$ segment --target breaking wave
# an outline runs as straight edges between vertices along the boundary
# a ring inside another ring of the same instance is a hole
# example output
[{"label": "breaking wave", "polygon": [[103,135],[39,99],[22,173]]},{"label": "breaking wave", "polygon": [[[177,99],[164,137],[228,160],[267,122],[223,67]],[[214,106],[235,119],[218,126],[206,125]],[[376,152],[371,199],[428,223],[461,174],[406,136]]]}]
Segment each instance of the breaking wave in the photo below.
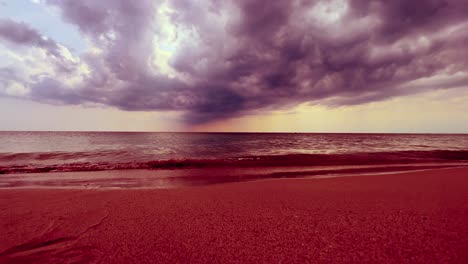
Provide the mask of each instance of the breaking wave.
[{"label": "breaking wave", "polygon": [[[187,158],[121,162],[115,161],[105,161],[65,162],[78,160],[83,157],[91,157],[109,155],[109,153],[93,152],[69,152],[35,153],[0,153],[0,161],[4,162],[13,160],[22,162],[0,167],[0,174],[55,172],[88,171],[115,170],[148,169],[175,169],[198,168],[235,167],[266,167],[315,166],[360,165],[410,164],[421,163],[451,163],[468,161],[468,150],[434,150],[432,151],[408,151],[351,153],[337,154],[296,154],[234,157],[215,159],[199,159]],[[118,152],[111,154],[118,160]],[[34,159],[34,163],[26,162]],[[54,164],[54,160],[61,161]]]}]

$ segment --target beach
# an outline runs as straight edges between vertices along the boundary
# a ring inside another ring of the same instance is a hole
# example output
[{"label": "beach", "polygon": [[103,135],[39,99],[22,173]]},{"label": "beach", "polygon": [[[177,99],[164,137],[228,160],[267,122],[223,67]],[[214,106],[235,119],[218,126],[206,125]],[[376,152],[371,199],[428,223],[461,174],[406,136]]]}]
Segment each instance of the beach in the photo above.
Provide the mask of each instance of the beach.
[{"label": "beach", "polygon": [[0,190],[0,263],[20,263],[27,262],[50,263],[60,262],[71,263],[130,263],[134,262],[171,263],[346,263],[354,262],[391,263],[468,263],[468,167],[417,171],[404,173],[315,179],[311,178],[277,179],[166,189],[5,188]]},{"label": "beach", "polygon": [[33,263],[320,263],[468,263],[468,48],[468,0],[387,1],[338,0],[263,1],[257,0],[195,0],[141,1],[46,0],[0,1],[0,264]]}]

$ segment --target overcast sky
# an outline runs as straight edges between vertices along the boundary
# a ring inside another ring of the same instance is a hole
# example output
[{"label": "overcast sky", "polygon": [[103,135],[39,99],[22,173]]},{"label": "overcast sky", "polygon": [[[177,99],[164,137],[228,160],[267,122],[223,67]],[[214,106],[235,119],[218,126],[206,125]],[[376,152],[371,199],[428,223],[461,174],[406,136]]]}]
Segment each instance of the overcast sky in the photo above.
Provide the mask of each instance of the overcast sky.
[{"label": "overcast sky", "polygon": [[468,133],[468,6],[465,0],[375,0],[302,0],[280,1],[238,0],[99,0],[0,0],[0,130],[78,130],[171,131],[287,131],[310,132],[441,132]]}]

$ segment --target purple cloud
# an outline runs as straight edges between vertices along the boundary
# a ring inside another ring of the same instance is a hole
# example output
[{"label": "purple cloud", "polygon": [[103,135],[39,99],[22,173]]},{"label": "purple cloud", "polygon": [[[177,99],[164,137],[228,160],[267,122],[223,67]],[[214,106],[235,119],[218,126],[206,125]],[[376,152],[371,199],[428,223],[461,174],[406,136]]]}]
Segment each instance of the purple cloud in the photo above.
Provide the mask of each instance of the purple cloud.
[{"label": "purple cloud", "polygon": [[11,42],[16,44],[23,45],[29,45],[36,46],[44,48],[52,54],[56,55],[60,54],[57,52],[58,46],[53,40],[49,40],[44,37],[37,31],[25,23],[17,22],[7,19],[0,19],[0,38]]},{"label": "purple cloud", "polygon": [[68,61],[62,54],[60,46],[55,41],[44,36],[27,24],[22,22],[18,22],[8,19],[0,19],[0,40],[3,40],[10,44],[29,47],[31,46],[41,48],[45,50],[51,59],[51,61],[58,70],[65,73],[69,73],[73,72],[75,66],[73,62]]},{"label": "purple cloud", "polygon": [[[157,1],[143,1],[110,0],[98,1],[48,0],[48,4],[56,6],[61,10],[64,21],[74,24],[100,51],[81,54],[80,59],[89,68],[89,72],[80,83],[71,86],[49,77],[32,84],[30,98],[38,101],[77,104],[90,102],[108,105],[127,110],[176,110],[185,111],[187,123],[199,123],[246,114],[255,110],[289,106],[306,102],[333,106],[359,104],[430,90],[468,86],[468,78],[459,78],[455,81],[434,80],[431,84],[420,80],[440,75],[449,76],[456,73],[467,74],[468,51],[463,47],[468,41],[468,6],[462,0],[385,1],[347,0],[321,1],[303,0],[270,2],[246,0],[230,1],[226,0],[196,1],[185,0]],[[14,43],[44,48],[54,56],[59,56],[55,42],[45,39],[36,31],[24,24],[11,21],[0,21],[0,37]],[[166,47],[162,44],[165,39],[173,39],[178,45]],[[156,63],[165,59],[161,57],[164,52],[172,53],[163,66]],[[162,49],[161,54],[155,54],[156,46]],[[167,33],[169,23],[172,34]]]}]

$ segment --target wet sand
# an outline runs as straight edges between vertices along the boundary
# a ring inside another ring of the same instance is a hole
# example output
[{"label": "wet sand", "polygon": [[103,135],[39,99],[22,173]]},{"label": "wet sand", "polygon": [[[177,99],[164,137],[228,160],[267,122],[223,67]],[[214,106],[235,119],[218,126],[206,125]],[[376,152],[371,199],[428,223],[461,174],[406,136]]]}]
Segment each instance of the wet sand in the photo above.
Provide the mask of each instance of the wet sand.
[{"label": "wet sand", "polygon": [[113,263],[149,262],[156,263],[279,263],[343,263],[358,262],[387,263],[468,263],[468,168],[451,168],[389,175],[363,176],[320,179],[280,179],[161,190],[151,189],[95,190],[71,189],[0,189],[0,263],[20,263],[27,262],[50,263],[59,261],[86,263],[94,262]]}]

